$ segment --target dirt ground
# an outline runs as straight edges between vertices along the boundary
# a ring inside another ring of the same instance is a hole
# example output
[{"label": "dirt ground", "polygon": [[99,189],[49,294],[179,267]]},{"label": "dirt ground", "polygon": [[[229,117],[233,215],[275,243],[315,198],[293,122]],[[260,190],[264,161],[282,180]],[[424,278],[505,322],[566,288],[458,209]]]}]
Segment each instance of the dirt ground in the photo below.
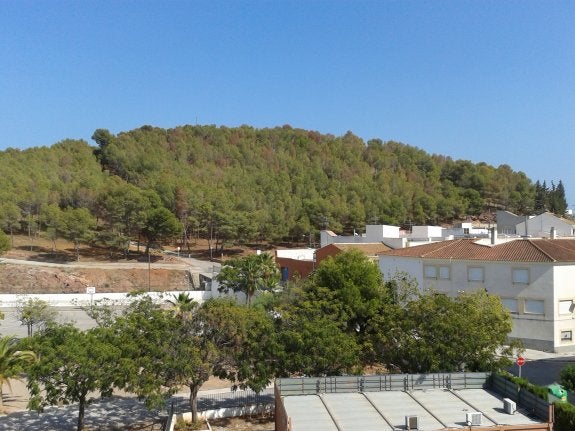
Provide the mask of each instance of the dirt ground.
[{"label": "dirt ground", "polygon": [[[34,262],[55,263],[69,263],[76,262],[76,255],[72,244],[63,240],[57,240],[55,244],[48,240],[40,237],[32,239],[25,236],[14,236],[14,246],[0,258],[16,259],[30,261],[31,265],[14,265],[6,263],[0,265],[0,293],[26,294],[33,293],[85,293],[88,286],[96,287],[98,293],[127,292],[139,290],[148,290],[148,284],[153,291],[176,290],[189,290],[192,282],[186,269],[157,268],[162,264],[179,264],[183,262],[174,256],[167,255],[158,250],[152,250],[149,257],[144,252],[144,247],[133,246],[128,256],[97,247],[80,246],[80,262],[92,264],[112,264],[119,263],[125,266],[133,264],[133,268],[116,269],[112,268],[96,268],[78,267],[74,268],[39,266],[32,265]],[[185,248],[184,254],[200,260],[209,260],[209,247],[207,241],[200,240]],[[225,248],[225,253],[213,258],[214,262],[248,253],[251,249],[247,247]],[[176,247],[165,247],[165,249],[175,251]]]},{"label": "dirt ground", "polygon": [[52,244],[45,240],[36,239],[31,248],[26,237],[15,237],[15,246],[1,257],[29,261],[31,265],[23,265],[1,264],[0,269],[0,292],[17,294],[38,293],[84,293],[87,286],[95,286],[98,292],[106,293],[115,292],[128,292],[148,288],[148,283],[155,291],[172,290],[190,290],[190,280],[186,270],[156,268],[152,265],[167,263],[179,263],[175,257],[163,255],[158,252],[151,253],[150,258],[151,270],[147,269],[148,256],[134,251],[127,257],[109,254],[106,250],[95,248],[82,248],[80,262],[109,264],[114,263],[133,264],[134,268],[117,269],[109,268],[73,268],[38,266],[33,265],[34,262],[55,263],[67,263],[76,261],[73,249],[69,248],[70,244],[62,242],[57,249],[52,250]]}]

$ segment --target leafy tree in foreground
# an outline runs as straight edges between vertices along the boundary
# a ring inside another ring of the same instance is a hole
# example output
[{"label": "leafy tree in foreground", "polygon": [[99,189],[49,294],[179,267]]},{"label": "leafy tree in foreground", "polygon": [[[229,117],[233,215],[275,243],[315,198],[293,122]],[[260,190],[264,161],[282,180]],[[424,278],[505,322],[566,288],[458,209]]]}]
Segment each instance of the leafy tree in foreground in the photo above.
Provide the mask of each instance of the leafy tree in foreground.
[{"label": "leafy tree in foreground", "polygon": [[111,396],[117,368],[118,349],[107,339],[107,333],[105,329],[97,328],[84,332],[71,325],[50,326],[45,330],[26,340],[28,345],[37,353],[39,359],[28,371],[28,385],[31,395],[28,408],[35,410],[42,411],[45,406],[53,405],[78,403],[77,431],[81,431],[84,427],[85,410],[90,392],[97,391],[103,396]]},{"label": "leafy tree in foreground", "polygon": [[230,290],[236,292],[243,292],[246,296],[246,302],[249,307],[251,304],[252,298],[256,292],[270,290],[277,286],[279,279],[279,272],[272,256],[266,253],[262,253],[245,256],[246,257],[234,258],[226,261],[216,279],[221,285],[219,290],[228,293]]},{"label": "leafy tree in foreground", "polygon": [[29,298],[19,301],[16,307],[16,317],[21,323],[23,325],[27,326],[27,332],[29,337],[33,335],[33,331],[34,327],[41,330],[49,324],[54,322],[58,313],[49,303],[37,298]]},{"label": "leafy tree in foreground", "polygon": [[13,336],[5,336],[0,338],[0,408],[3,404],[3,395],[2,388],[4,383],[9,382],[9,379],[19,376],[27,366],[31,364],[36,360],[36,356],[34,352],[30,350],[21,350],[19,341]]},{"label": "leafy tree in foreground", "polygon": [[181,319],[172,311],[163,309],[146,297],[132,304],[126,314],[117,321],[118,344],[123,350],[121,373],[126,378],[120,385],[144,398],[149,407],[162,405],[168,395],[185,385],[190,391],[190,406],[193,421],[197,420],[197,395],[200,388],[212,375],[230,380],[233,385],[248,386],[257,391],[263,389],[273,376],[274,364],[274,333],[272,324],[265,313],[240,306],[229,300],[209,300],[197,309],[189,319]]},{"label": "leafy tree in foreground", "polygon": [[354,373],[360,369],[360,348],[353,336],[343,331],[339,325],[328,317],[322,316],[310,319],[293,316],[290,318],[281,320],[278,336],[283,349],[281,359],[280,372],[284,375],[330,376]]},{"label": "leafy tree in foreground", "polygon": [[374,356],[371,339],[372,335],[371,324],[372,320],[379,316],[390,299],[384,286],[383,277],[376,264],[372,262],[363,254],[353,249],[339,254],[334,257],[324,260],[305,283],[300,295],[296,297],[294,304],[299,314],[313,320],[317,315],[335,321],[343,331],[354,337],[361,348],[362,361],[369,362],[374,361]]},{"label": "leafy tree in foreground", "polygon": [[103,298],[95,301],[89,305],[81,305],[80,307],[88,316],[94,320],[99,327],[111,327],[120,313],[121,302],[107,298]]},{"label": "leafy tree in foreground", "polygon": [[496,352],[507,343],[507,337],[512,328],[511,317],[497,296],[487,294],[485,291],[478,291],[453,298],[443,294],[433,292],[422,296],[417,300],[409,303],[406,307],[403,320],[399,321],[401,329],[395,352],[395,364],[404,372],[424,373],[428,372],[465,370],[476,371],[499,369],[510,364],[506,350],[514,348],[515,342],[505,349],[501,356]]}]

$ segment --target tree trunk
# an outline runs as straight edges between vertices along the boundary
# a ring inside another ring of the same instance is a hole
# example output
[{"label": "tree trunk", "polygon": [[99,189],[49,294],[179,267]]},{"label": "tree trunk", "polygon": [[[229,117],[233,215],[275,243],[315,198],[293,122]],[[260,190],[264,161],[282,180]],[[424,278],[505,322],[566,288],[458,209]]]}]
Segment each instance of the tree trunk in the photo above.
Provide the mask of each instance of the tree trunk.
[{"label": "tree trunk", "polygon": [[4,382],[0,380],[0,408],[4,407],[3,406],[3,387],[2,387]]},{"label": "tree trunk", "polygon": [[82,431],[84,427],[85,406],[86,396],[82,395],[79,400],[79,409],[77,425],[77,431]]},{"label": "tree trunk", "polygon": [[190,395],[189,399],[191,412],[192,414],[192,423],[196,423],[198,419],[197,402],[197,397],[200,386],[198,385],[190,385]]}]

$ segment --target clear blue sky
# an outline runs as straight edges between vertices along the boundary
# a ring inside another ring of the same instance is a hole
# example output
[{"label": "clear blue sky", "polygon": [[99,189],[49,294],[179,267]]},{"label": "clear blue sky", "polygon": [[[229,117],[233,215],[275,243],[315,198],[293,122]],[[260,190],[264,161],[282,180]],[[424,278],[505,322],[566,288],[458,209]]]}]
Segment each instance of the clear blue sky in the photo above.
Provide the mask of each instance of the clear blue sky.
[{"label": "clear blue sky", "polygon": [[147,124],[167,128],[185,124],[248,125],[261,128],[287,125],[339,135],[349,130],[367,141],[372,138],[401,141],[432,153],[494,165],[507,164],[534,180],[564,181],[570,206],[575,204],[575,1],[490,0],[302,1],[130,1],[0,0],[0,148],[51,145],[66,138],[89,140],[95,128],[107,128],[115,134]]}]

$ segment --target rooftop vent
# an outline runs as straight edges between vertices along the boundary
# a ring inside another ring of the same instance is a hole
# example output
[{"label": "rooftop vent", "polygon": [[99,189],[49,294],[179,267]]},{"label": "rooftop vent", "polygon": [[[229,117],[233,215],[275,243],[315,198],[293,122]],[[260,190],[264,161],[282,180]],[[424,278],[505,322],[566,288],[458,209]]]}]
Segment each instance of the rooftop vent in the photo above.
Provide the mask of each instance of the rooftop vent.
[{"label": "rooftop vent", "polygon": [[405,424],[406,430],[417,430],[419,429],[418,424],[418,417],[416,416],[405,416]]},{"label": "rooftop vent", "polygon": [[466,414],[466,424],[469,426],[479,426],[481,425],[482,417],[482,413],[480,412],[469,412],[467,413]]},{"label": "rooftop vent", "polygon": [[510,414],[514,414],[516,411],[516,403],[510,399],[508,398],[504,398],[503,400],[504,406],[503,406],[505,413]]}]

